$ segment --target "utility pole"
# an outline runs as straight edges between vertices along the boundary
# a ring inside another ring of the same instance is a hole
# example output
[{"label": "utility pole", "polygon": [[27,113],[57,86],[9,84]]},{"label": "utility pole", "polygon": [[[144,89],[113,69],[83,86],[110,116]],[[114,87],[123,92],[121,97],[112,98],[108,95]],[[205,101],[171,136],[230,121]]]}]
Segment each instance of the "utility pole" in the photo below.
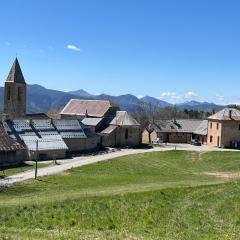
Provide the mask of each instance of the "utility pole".
[{"label": "utility pole", "polygon": [[37,175],[38,165],[38,140],[36,140],[36,155],[35,168],[35,181],[37,179]]}]

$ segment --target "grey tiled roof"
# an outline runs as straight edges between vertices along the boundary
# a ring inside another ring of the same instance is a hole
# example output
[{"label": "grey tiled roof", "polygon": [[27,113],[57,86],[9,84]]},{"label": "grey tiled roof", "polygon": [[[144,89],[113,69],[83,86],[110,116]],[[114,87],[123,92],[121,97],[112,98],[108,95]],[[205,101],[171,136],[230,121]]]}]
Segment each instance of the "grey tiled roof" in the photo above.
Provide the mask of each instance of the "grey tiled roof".
[{"label": "grey tiled roof", "polygon": [[96,126],[104,119],[102,118],[94,118],[88,117],[90,118],[84,118],[82,121],[83,124],[87,126]]},{"label": "grey tiled roof", "polygon": [[36,143],[38,140],[39,150],[57,150],[61,149],[64,150],[68,149],[65,143],[62,138],[59,134],[54,128],[51,124],[51,122],[43,120],[35,121],[35,124],[30,124],[30,120],[6,120],[4,123],[5,130],[7,131],[8,135],[14,139],[18,140],[22,140],[26,146],[29,150],[36,150]]},{"label": "grey tiled roof", "polygon": [[13,120],[11,125],[15,127],[13,128],[17,131],[24,131],[28,130],[32,131],[32,127],[30,125],[30,121],[28,120]]},{"label": "grey tiled roof", "polygon": [[155,131],[158,132],[180,132],[193,133],[198,127],[202,122],[202,120],[181,119],[180,119],[179,119],[175,121],[173,120],[159,120],[155,121]]},{"label": "grey tiled roof", "polygon": [[44,150],[67,150],[68,148],[64,141],[62,139],[60,135],[51,135],[53,136],[48,136],[40,138],[39,138],[36,136],[23,136],[22,138],[28,149],[32,151],[35,151],[37,147],[37,142],[38,144],[38,149],[39,151]]},{"label": "grey tiled roof", "polygon": [[232,108],[225,108],[213,115],[208,118],[210,120],[235,120],[239,121],[240,119],[240,111],[236,109]]},{"label": "grey tiled roof", "polygon": [[33,127],[39,130],[55,130],[55,129],[52,124],[50,119],[45,119],[47,120],[32,120],[32,123]]},{"label": "grey tiled roof", "polygon": [[[90,130],[91,129],[86,128],[84,124],[83,124],[78,120],[69,120],[62,119],[58,120],[53,120],[53,123],[55,127],[62,137],[63,138],[86,138],[95,136],[97,135]],[[91,131],[91,135],[90,133]]]},{"label": "grey tiled roof", "polygon": [[67,130],[82,130],[82,128],[78,120],[69,120],[62,119],[58,120],[53,120],[53,123],[56,128],[58,131]]},{"label": "grey tiled roof", "polygon": [[208,120],[203,120],[197,128],[195,129],[194,134],[203,135],[207,135],[208,133]]}]

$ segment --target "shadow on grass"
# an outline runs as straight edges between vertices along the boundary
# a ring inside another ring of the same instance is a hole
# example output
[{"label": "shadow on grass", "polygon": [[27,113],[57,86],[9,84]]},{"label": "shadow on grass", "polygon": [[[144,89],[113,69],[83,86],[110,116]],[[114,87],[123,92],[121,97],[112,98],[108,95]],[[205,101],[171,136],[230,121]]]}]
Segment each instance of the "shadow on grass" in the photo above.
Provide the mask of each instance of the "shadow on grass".
[{"label": "shadow on grass", "polygon": [[22,162],[20,163],[8,165],[0,165],[0,171],[9,170],[9,169],[13,169],[21,167],[33,166],[30,164],[28,164],[24,162]]}]

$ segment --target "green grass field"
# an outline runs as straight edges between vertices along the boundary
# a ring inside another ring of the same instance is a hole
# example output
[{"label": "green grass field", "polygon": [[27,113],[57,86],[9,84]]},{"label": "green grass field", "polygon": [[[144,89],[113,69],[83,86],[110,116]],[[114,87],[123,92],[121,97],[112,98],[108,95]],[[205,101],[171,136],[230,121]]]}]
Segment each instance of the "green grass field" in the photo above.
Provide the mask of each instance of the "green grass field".
[{"label": "green grass field", "polygon": [[234,178],[219,178],[204,174],[208,172],[213,173],[220,172],[235,173],[240,172],[240,153],[234,152],[219,152],[205,153],[174,151],[134,155],[118,158],[108,161],[73,169],[56,176],[50,176],[42,178],[38,181],[28,181],[9,188],[3,189],[0,193],[0,239],[240,239],[240,189],[238,179]]}]

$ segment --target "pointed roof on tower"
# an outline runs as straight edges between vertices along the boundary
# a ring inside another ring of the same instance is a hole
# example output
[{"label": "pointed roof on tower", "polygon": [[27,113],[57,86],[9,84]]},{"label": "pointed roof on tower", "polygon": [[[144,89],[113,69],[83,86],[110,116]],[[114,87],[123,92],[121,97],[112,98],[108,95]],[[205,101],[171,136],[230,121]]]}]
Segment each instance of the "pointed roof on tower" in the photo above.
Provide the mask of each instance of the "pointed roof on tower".
[{"label": "pointed roof on tower", "polygon": [[20,65],[17,58],[16,58],[13,64],[6,81],[7,82],[21,83],[25,84],[25,80],[22,73]]}]

